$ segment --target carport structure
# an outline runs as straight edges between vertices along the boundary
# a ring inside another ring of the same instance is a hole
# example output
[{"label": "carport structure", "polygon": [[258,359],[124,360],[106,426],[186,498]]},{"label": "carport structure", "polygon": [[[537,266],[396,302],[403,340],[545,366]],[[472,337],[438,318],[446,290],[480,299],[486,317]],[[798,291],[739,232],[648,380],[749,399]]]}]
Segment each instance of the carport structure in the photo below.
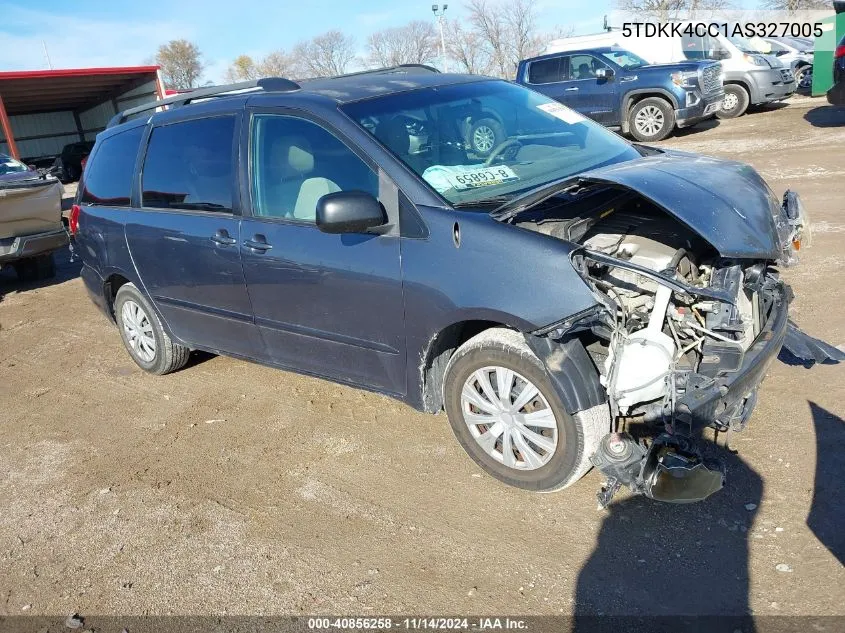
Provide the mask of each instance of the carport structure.
[{"label": "carport structure", "polygon": [[0,72],[0,150],[17,158],[37,158],[57,155],[65,144],[80,141],[92,141],[113,115],[120,111],[164,97],[164,89],[157,66],[74,69]]}]

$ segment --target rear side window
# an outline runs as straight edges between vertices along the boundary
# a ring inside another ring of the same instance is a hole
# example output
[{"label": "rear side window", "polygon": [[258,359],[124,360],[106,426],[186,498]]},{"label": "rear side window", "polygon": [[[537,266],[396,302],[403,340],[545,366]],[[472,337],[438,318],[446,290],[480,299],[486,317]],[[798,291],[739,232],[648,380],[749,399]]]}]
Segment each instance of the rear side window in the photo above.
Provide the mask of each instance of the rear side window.
[{"label": "rear side window", "polygon": [[528,82],[534,84],[542,84],[562,81],[561,64],[561,57],[531,62],[529,68],[529,75]]},{"label": "rear side window", "polygon": [[219,212],[231,212],[233,201],[233,148],[235,121],[233,116],[216,117],[186,121],[155,128],[152,132],[143,169],[142,182],[142,203],[143,207]]},{"label": "rear side window", "polygon": [[143,125],[102,140],[95,156],[86,169],[80,203],[84,204],[123,207],[130,207],[130,201],[134,170],[138,150],[145,130]]}]

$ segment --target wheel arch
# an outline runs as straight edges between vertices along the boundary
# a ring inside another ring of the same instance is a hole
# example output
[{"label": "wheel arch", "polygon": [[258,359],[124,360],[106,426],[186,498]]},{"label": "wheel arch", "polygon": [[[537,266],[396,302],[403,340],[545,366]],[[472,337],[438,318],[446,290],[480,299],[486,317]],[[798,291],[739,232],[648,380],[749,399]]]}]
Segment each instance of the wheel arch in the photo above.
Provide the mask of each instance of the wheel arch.
[{"label": "wheel arch", "polygon": [[103,280],[103,295],[105,299],[109,317],[110,317],[113,323],[117,323],[114,307],[117,293],[122,286],[128,283],[132,283],[135,287],[149,302],[155,312],[162,327],[170,338],[179,343],[184,345],[185,343],[175,336],[154,300],[149,296],[144,287],[138,280],[126,275],[122,270],[113,270],[105,274]]},{"label": "wheel arch", "polygon": [[661,98],[669,102],[673,109],[677,110],[679,106],[677,99],[670,91],[660,88],[642,88],[628,91],[623,98],[621,117],[621,125],[623,133],[627,133],[630,131],[629,118],[631,110],[637,103],[647,98],[652,97]]}]

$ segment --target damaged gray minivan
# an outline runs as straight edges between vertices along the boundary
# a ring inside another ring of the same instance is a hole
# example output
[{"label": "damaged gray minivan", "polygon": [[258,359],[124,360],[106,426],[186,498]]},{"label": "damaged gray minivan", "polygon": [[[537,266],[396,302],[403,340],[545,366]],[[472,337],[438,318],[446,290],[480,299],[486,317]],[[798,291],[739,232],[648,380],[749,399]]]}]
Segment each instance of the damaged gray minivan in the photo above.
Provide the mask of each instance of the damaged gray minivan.
[{"label": "damaged gray minivan", "polygon": [[[430,413],[445,409],[458,441],[484,470],[503,482],[536,492],[563,489],[596,465],[609,479],[599,499],[605,504],[621,484],[656,499],[680,502],[702,499],[723,486],[724,468],[700,453],[702,430],[743,431],[752,413],[760,383],[783,344],[807,361],[840,360],[840,351],[802,333],[787,319],[791,292],[778,276],[778,267],[792,264],[809,229],[802,202],[793,191],[777,197],[753,169],[743,164],[631,144],[565,107],[521,86],[476,76],[442,75],[420,67],[401,67],[300,83],[276,79],[200,91],[167,99],[169,110],[151,113],[158,103],[118,115],[94,147],[69,221],[84,263],[82,276],[93,299],[118,326],[129,355],[146,371],[163,375],[184,365],[192,348],[224,353],[385,393]],[[469,133],[486,120],[502,140],[481,155],[474,152]]]}]

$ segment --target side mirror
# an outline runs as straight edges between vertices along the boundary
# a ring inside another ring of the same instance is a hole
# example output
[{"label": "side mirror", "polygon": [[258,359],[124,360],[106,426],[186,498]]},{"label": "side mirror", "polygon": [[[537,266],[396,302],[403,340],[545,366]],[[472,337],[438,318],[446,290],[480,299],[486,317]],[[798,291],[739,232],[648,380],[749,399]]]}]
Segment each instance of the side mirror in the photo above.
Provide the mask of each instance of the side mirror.
[{"label": "side mirror", "polygon": [[363,233],[370,229],[387,224],[386,214],[380,202],[369,193],[354,190],[326,194],[318,200],[316,208],[316,225],[322,232],[335,234],[346,233]]},{"label": "side mirror", "polygon": [[714,60],[725,60],[731,58],[731,54],[728,50],[724,49],[716,49],[711,52],[710,58]]},{"label": "side mirror", "polygon": [[790,52],[786,50],[779,50],[775,52],[775,55],[779,57],[782,56],[786,55]]},{"label": "side mirror", "polygon": [[613,77],[615,73],[613,69],[609,68],[600,68],[596,70],[596,77],[599,79],[609,79]]}]

